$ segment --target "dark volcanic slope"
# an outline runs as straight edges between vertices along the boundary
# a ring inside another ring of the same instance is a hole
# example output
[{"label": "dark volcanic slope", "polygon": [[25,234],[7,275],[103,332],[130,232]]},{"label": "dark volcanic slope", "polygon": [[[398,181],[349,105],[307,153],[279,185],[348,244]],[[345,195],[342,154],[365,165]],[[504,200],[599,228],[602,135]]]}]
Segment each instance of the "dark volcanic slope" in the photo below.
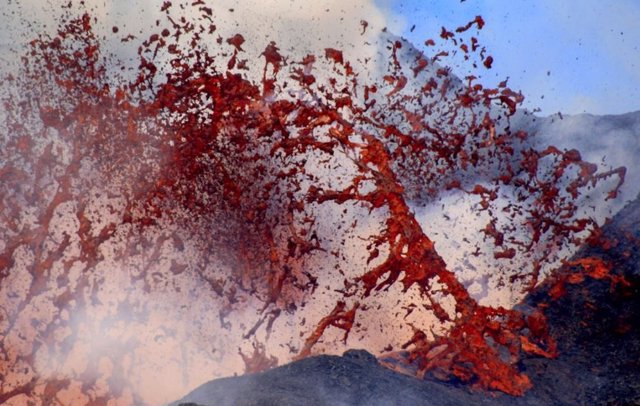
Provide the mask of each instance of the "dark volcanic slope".
[{"label": "dark volcanic slope", "polygon": [[[597,256],[614,263],[614,273],[625,275],[630,284],[613,286],[609,280],[588,279],[580,285],[566,285],[567,294],[546,309],[553,332],[559,343],[561,354],[556,360],[533,358],[525,359],[522,364],[534,383],[534,388],[521,398],[515,398],[502,394],[490,394],[471,391],[467,388],[435,382],[422,381],[393,372],[378,365],[374,357],[364,351],[348,351],[343,357],[331,356],[319,356],[292,363],[261,374],[215,380],[201,386],[176,404],[217,405],[492,405],[600,405],[621,406],[640,405],[640,198],[624,208],[604,230],[613,243],[609,250],[585,248],[577,256]],[[549,300],[547,293],[553,283],[549,282],[527,297],[523,306],[533,306]]]}]

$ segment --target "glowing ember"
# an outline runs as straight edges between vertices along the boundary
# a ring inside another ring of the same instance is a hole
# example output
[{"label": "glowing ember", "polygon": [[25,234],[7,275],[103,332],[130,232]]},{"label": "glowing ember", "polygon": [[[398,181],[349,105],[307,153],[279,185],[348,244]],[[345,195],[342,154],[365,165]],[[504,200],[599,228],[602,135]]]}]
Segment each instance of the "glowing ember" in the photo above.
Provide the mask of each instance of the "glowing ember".
[{"label": "glowing ember", "polygon": [[[211,10],[199,3],[177,5],[165,2],[161,10],[167,17],[139,47],[139,68],[129,80],[114,73],[117,63],[103,56],[89,14],[64,23],[55,37],[42,36],[32,42],[18,76],[6,78],[6,87],[20,90],[3,96],[0,184],[0,301],[0,402],[24,403],[31,400],[103,404],[114,398],[125,404],[152,402],[136,360],[149,351],[170,351],[196,336],[209,362],[198,366],[186,345],[177,356],[186,386],[192,374],[236,355],[251,373],[288,360],[268,352],[288,346],[289,358],[310,356],[320,344],[348,346],[353,334],[374,339],[381,349],[403,348],[392,356],[420,375],[471,383],[478,387],[520,395],[532,385],[516,366],[523,353],[553,358],[557,351],[540,310],[530,313],[479,304],[447,264],[415,215],[411,205],[457,191],[473,199],[477,216],[488,221],[477,230],[487,239],[475,252],[495,265],[518,258],[527,266],[513,266],[503,276],[525,293],[539,283],[541,270],[555,263],[565,249],[581,245],[598,225],[581,213],[577,201],[583,191],[616,176],[619,180],[606,198],[614,198],[624,178],[624,167],[601,173],[575,150],[533,149],[526,133],[512,131],[508,121],[524,98],[502,83],[496,88],[485,88],[470,75],[463,84],[435,62],[447,56],[443,50],[433,58],[406,50],[407,44],[395,39],[388,41],[388,64],[379,81],[354,68],[339,49],[327,48],[323,54],[292,61],[274,42],[266,44],[260,61],[243,59],[245,39],[240,33],[227,38],[218,37]],[[493,60],[468,32],[484,27],[479,17],[452,32],[442,28],[443,47],[451,43],[471,62],[490,68]],[[577,273],[553,289],[560,296],[563,283],[578,283],[583,277],[609,278],[607,265],[589,258],[571,264]],[[172,12],[191,7],[200,17],[191,21]],[[170,318],[195,320],[188,330],[171,325]],[[228,348],[228,342],[248,341],[245,351]],[[344,334],[336,341],[330,340],[334,326]],[[373,28],[361,21],[362,33]]]}]

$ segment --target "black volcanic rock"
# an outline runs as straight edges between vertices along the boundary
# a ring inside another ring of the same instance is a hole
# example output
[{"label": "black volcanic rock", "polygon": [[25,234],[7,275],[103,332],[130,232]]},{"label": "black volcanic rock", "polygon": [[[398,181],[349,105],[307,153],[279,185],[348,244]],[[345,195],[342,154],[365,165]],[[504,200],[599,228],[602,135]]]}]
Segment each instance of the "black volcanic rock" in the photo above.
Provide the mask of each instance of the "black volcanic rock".
[{"label": "black volcanic rock", "polygon": [[[568,293],[545,308],[552,334],[558,341],[560,352],[558,359],[528,358],[521,361],[521,368],[531,377],[534,387],[522,397],[513,397],[500,393],[490,393],[475,391],[463,386],[420,380],[396,373],[379,365],[373,355],[361,350],[349,350],[342,357],[322,355],[302,360],[259,374],[214,380],[201,386],[173,405],[344,405],[425,405],[598,405],[621,406],[640,405],[640,198],[623,209],[603,230],[611,243],[610,249],[585,247],[575,257],[597,256],[613,264],[613,275],[624,275],[627,283],[612,284],[609,279],[596,280],[589,277],[581,284],[564,284]],[[555,282],[549,280],[527,297],[521,306],[533,306],[550,301],[549,292]]]}]

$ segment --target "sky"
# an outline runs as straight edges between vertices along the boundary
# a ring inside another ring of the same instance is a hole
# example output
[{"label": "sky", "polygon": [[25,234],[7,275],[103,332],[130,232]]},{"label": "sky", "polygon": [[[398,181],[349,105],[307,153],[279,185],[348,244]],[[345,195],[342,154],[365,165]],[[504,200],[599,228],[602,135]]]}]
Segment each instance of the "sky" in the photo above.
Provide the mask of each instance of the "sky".
[{"label": "sky", "polygon": [[618,114],[640,110],[640,0],[562,0],[375,0],[379,7],[386,10],[393,25],[400,27],[401,35],[419,45],[429,38],[437,38],[442,26],[454,29],[480,14],[487,24],[478,37],[495,60],[492,70],[483,79],[495,84],[507,77],[512,88],[521,90],[526,97],[525,106],[530,109],[540,108],[543,115],[557,113],[574,114],[586,112],[596,114]]}]

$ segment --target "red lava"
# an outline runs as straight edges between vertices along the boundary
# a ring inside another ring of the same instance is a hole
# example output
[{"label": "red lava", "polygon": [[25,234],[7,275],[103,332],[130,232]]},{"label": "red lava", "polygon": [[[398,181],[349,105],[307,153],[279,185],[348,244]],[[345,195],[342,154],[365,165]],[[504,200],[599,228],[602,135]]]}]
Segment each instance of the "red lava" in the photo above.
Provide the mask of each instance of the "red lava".
[{"label": "red lava", "polygon": [[[520,311],[480,305],[448,267],[412,212],[409,200],[456,189],[478,200],[477,209],[492,220],[480,231],[492,243],[487,254],[498,262],[526,256],[534,266],[517,271],[515,277],[535,287],[550,244],[578,244],[596,225],[592,219],[579,217],[576,201],[585,189],[615,176],[620,179],[608,196],[614,198],[624,178],[624,167],[601,173],[576,152],[525,147],[528,135],[505,126],[524,98],[503,83],[497,88],[485,88],[472,77],[459,85],[445,68],[434,69],[435,76],[423,79],[436,60],[422,54],[410,63],[398,57],[402,42],[389,43],[389,67],[382,82],[370,83],[352,67],[339,49],[327,48],[324,55],[310,55],[300,61],[290,60],[273,42],[266,44],[261,61],[243,61],[243,35],[217,40],[210,8],[182,3],[200,11],[200,18],[191,21],[171,15],[176,4],[164,2],[165,21],[139,45],[139,67],[133,79],[119,78],[101,53],[101,40],[94,35],[89,14],[63,23],[55,36],[33,39],[19,75],[6,80],[22,92],[3,99],[0,218],[1,226],[0,279],[3,289],[0,331],[0,403],[22,395],[26,399],[53,399],[77,383],[91,405],[99,405],[128,391],[124,371],[114,368],[103,395],[95,395],[96,377],[88,373],[43,382],[37,373],[36,354],[41,348],[60,353],[80,333],[64,314],[98,300],[101,280],[92,278],[93,269],[103,260],[105,243],[117,238],[132,243],[118,255],[124,258],[139,249],[148,253],[150,263],[161,261],[163,243],[183,248],[185,237],[163,229],[178,224],[189,240],[199,241],[199,258],[206,263],[208,252],[226,249],[231,270],[224,278],[198,275],[221,302],[219,318],[223,326],[245,294],[262,302],[262,319],[244,334],[247,340],[259,329],[270,329],[282,312],[293,312],[319,294],[318,270],[309,265],[314,255],[326,252],[332,241],[318,233],[318,206],[361,207],[384,218],[379,232],[368,237],[367,267],[354,277],[344,276],[344,296],[315,326],[292,332],[307,337],[296,356],[308,357],[329,328],[343,329],[345,343],[372,295],[399,284],[403,292],[418,291],[422,307],[448,326],[447,334],[434,336],[416,327],[400,358],[423,376],[466,382],[480,388],[522,395],[532,384],[516,365],[524,353],[553,358],[557,352],[541,311],[523,315]],[[479,17],[453,32],[442,29],[441,38],[490,68],[493,60],[469,33],[485,24]],[[125,202],[102,220],[88,213],[92,193],[101,188]],[[593,258],[573,263],[577,277],[559,282],[554,291],[560,296],[563,283],[574,283],[585,276],[607,278],[608,268]],[[15,321],[38,301],[52,303],[56,311],[26,329]],[[242,355],[249,373],[273,366],[278,362],[257,343],[253,355]],[[7,284],[24,254],[28,257],[26,289],[15,293]],[[151,293],[165,276],[143,266],[134,277]],[[77,232],[55,234],[58,211],[72,210]],[[498,198],[507,188],[513,198],[502,211],[513,214],[510,224],[499,223]],[[349,175],[327,179],[317,173],[331,173],[337,158],[353,169]],[[343,218],[334,242],[354,227],[352,219]],[[168,269],[176,277],[186,272],[187,266],[174,259]],[[333,67],[330,72],[317,72],[314,63],[323,58]],[[127,349],[113,355],[113,366],[125,362]],[[32,207],[32,222],[21,221],[23,207]],[[254,83],[245,72],[258,69],[262,79]],[[489,174],[476,184],[470,174],[476,171]],[[216,70],[222,58],[227,69]],[[22,348],[8,346],[19,341]]]}]

